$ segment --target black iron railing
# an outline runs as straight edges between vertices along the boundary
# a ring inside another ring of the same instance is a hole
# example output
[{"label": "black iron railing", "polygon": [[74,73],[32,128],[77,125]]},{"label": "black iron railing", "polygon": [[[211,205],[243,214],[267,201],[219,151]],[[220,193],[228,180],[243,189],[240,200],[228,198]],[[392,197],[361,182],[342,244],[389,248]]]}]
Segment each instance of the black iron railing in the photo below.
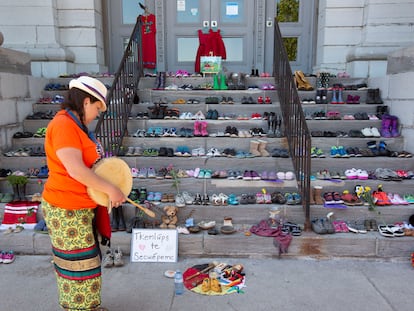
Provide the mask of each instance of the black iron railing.
[{"label": "black iron railing", "polygon": [[131,35],[118,69],[114,77],[113,83],[108,92],[107,99],[107,111],[101,115],[99,120],[95,129],[95,134],[103,146],[107,157],[119,154],[122,146],[122,141],[127,132],[127,125],[129,116],[133,102],[138,100],[137,93],[139,80],[143,74],[142,53],[141,24],[140,18],[137,18],[137,22]]},{"label": "black iron railing", "polygon": [[281,109],[285,126],[285,132],[287,137],[290,153],[293,163],[300,193],[302,197],[302,203],[305,213],[305,229],[310,229],[310,185],[311,163],[310,152],[311,154],[311,138],[302,108],[292,72],[277,20],[275,18],[274,53],[274,62],[273,66],[274,74],[277,83]]}]

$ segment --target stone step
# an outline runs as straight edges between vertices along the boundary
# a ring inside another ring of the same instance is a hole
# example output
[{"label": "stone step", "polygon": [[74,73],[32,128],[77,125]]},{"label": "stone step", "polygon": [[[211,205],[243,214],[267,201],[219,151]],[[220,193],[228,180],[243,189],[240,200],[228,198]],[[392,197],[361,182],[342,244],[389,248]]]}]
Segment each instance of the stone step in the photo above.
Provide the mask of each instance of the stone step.
[{"label": "stone step", "polygon": [[[317,258],[321,259],[334,258],[389,259],[409,258],[412,252],[413,237],[408,236],[391,238],[383,237],[377,232],[369,232],[365,234],[343,233],[320,235],[310,232],[302,232],[302,236],[293,236],[287,252],[281,257],[294,258]],[[236,227],[237,231],[233,234],[208,235],[205,231],[193,234],[185,235],[179,234],[178,245],[178,256],[197,257],[235,257],[242,258],[279,257],[279,252],[273,243],[274,238],[254,235],[246,236],[245,232],[252,226]],[[18,234],[0,235],[0,243],[4,249],[13,249],[17,254],[28,255],[51,255],[50,237],[46,234],[35,233],[31,230],[24,230]],[[131,249],[131,234],[124,232],[116,232],[112,234],[111,245],[119,247],[125,256],[129,256]]]}]

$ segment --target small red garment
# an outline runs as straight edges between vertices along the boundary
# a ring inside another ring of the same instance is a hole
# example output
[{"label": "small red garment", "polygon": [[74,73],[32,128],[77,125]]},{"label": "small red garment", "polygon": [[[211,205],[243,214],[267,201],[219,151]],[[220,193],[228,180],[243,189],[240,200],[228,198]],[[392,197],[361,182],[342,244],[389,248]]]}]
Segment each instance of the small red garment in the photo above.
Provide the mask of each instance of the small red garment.
[{"label": "small red garment", "polygon": [[202,30],[198,30],[199,41],[199,45],[196,56],[195,65],[195,72],[200,72],[200,56],[220,56],[224,59],[226,59],[226,49],[219,30],[218,29],[215,33],[211,28],[208,33],[203,33]]},{"label": "small red garment", "polygon": [[107,207],[100,205],[98,205],[95,209],[95,226],[97,231],[101,236],[102,237],[101,244],[110,246],[111,231],[110,219]]},{"label": "small red garment", "polygon": [[142,24],[141,34],[142,38],[142,46],[143,44],[142,53],[143,64],[144,68],[152,69],[156,68],[156,18],[154,14],[150,14],[146,15],[141,15],[140,17]]}]

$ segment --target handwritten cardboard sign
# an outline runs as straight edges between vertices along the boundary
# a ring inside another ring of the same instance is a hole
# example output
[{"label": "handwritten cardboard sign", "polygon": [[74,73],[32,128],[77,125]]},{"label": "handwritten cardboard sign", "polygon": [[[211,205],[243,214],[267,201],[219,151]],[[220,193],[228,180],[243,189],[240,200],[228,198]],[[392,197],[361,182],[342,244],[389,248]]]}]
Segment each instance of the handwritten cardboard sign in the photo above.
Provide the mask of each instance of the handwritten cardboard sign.
[{"label": "handwritten cardboard sign", "polygon": [[176,262],[178,253],[178,237],[177,230],[167,229],[143,229],[135,228],[132,230],[131,249],[131,262]]}]

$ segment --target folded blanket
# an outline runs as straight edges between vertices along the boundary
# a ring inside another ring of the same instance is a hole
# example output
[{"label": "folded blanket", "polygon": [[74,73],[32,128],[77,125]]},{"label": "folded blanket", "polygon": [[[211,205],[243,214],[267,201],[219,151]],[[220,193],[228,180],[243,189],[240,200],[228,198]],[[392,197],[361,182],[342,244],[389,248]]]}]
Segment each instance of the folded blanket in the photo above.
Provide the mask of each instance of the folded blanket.
[{"label": "folded blanket", "polygon": [[279,251],[279,257],[283,253],[288,253],[288,248],[293,237],[288,233],[282,232],[281,227],[272,228],[269,224],[269,220],[261,220],[258,225],[254,225],[250,228],[250,232],[260,236],[274,237],[273,243]]}]

